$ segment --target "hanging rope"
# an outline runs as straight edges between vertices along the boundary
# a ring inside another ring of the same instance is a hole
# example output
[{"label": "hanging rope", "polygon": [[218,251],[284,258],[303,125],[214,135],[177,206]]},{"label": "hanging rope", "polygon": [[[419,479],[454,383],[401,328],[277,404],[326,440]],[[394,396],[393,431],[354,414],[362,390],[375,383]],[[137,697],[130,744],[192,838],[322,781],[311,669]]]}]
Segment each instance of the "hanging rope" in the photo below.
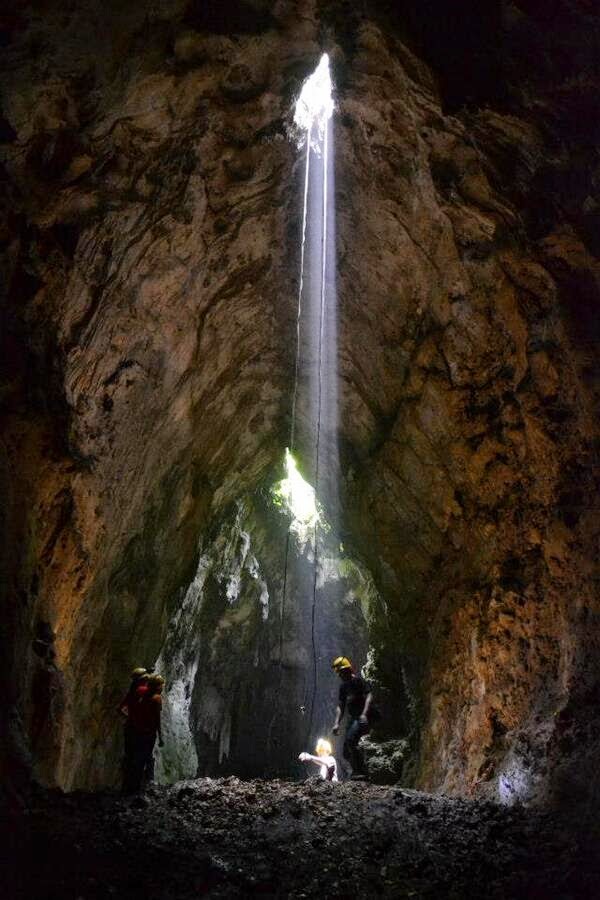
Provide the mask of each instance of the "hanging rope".
[{"label": "hanging rope", "polygon": [[[321,255],[321,281],[319,319],[318,362],[318,391],[315,450],[315,476],[314,491],[317,498],[320,475],[320,454],[322,411],[322,384],[323,344],[326,292],[328,182],[328,124],[326,121],[324,133]],[[300,350],[300,332],[304,278],[305,251],[312,128],[307,133],[300,272],[296,321],[296,347],[290,433],[290,454],[295,450],[297,405],[299,382]],[[283,652],[287,599],[291,522],[286,534],[282,596],[280,618],[278,678],[276,703],[269,727],[267,741],[270,748],[274,724],[280,709],[281,690],[283,679]],[[319,556],[319,526],[316,520],[314,528],[314,566],[311,617],[311,639],[313,666],[312,688],[307,727],[307,739],[312,729],[317,688],[318,664],[315,634]]]},{"label": "hanging rope", "polygon": [[[298,391],[300,351],[300,328],[302,309],[302,300],[304,281],[304,268],[308,194],[310,166],[311,129],[307,132],[304,194],[299,286],[298,291],[296,322],[296,345],[289,449],[292,454],[295,446],[296,411]],[[269,726],[267,740],[267,747],[271,746],[272,731],[279,709],[283,676],[283,645],[284,639],[289,557],[291,526],[291,521],[286,533],[282,595],[280,617],[278,683],[276,702]]]},{"label": "hanging rope", "polygon": [[[322,260],[318,352],[318,393],[315,460],[315,496],[318,497],[318,491],[320,472],[320,448],[322,405],[322,355],[326,293],[327,237],[328,185],[328,139],[329,123],[326,121],[324,135],[323,172],[322,242],[321,251]],[[314,529],[314,563],[313,596],[311,614],[311,638],[313,657],[313,685],[308,724],[308,736],[312,729],[314,710],[317,688],[317,655],[315,639],[315,630],[316,604],[319,559],[318,552],[318,517]]]}]

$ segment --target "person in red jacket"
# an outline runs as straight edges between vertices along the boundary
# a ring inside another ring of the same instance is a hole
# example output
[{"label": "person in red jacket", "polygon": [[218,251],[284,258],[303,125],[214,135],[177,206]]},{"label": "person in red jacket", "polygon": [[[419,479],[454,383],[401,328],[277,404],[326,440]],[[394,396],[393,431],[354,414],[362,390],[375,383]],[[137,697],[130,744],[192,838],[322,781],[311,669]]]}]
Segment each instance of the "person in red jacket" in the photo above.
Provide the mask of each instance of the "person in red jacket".
[{"label": "person in red jacket", "polygon": [[131,674],[131,682],[127,692],[117,707],[119,713],[124,719],[124,754],[122,764],[122,793],[130,793],[133,776],[135,749],[135,734],[130,717],[130,710],[139,701],[147,690],[148,671],[143,667],[136,667]]},{"label": "person in red jacket", "polygon": [[124,749],[122,793],[131,793],[140,789],[143,772],[143,768],[140,774],[140,758],[142,751],[141,735],[143,730],[140,726],[140,707],[149,690],[149,675],[146,669],[142,667],[138,667],[133,670],[129,689],[117,708],[124,719]]},{"label": "person in red jacket", "polygon": [[154,762],[153,753],[157,736],[159,747],[163,746],[161,725],[162,695],[165,680],[159,674],[153,674],[148,677],[147,690],[143,696],[141,702],[132,708],[133,716],[132,723],[136,731],[138,752],[136,774],[140,782],[152,781],[154,776]]},{"label": "person in red jacket", "polygon": [[137,667],[132,671],[131,678],[131,682],[127,692],[118,706],[118,711],[125,717],[126,723],[129,715],[129,706],[137,700],[135,699],[140,699],[142,694],[147,690],[147,684],[149,675],[146,669],[142,667]]}]

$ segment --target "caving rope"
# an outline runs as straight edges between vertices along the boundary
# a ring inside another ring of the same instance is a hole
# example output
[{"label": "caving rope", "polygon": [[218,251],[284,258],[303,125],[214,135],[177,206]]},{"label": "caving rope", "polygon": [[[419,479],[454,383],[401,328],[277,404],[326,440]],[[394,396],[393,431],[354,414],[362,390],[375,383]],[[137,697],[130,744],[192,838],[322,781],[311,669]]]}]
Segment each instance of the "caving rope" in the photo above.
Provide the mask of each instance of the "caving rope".
[{"label": "caving rope", "polygon": [[[304,282],[304,266],[308,192],[310,165],[311,130],[307,133],[306,146],[305,179],[304,192],[300,268],[296,321],[296,345],[289,448],[291,455],[294,451],[295,441],[296,410],[298,390],[300,351],[300,328],[302,309],[302,298]],[[274,709],[268,729],[267,744],[270,749],[273,726],[279,711],[283,673],[283,650],[288,573],[288,568],[291,528],[291,521],[286,533],[282,595],[280,618],[278,677],[278,687]]]},{"label": "caving rope", "polygon": [[[318,491],[320,470],[320,450],[322,399],[322,354],[326,289],[327,239],[328,151],[328,124],[326,121],[324,131],[323,178],[322,235],[321,258],[322,262],[320,304],[318,356],[318,396],[315,453],[315,497],[318,497]],[[313,593],[311,615],[311,637],[313,660],[313,685],[308,722],[307,739],[310,734],[312,726],[317,687],[317,655],[315,641],[315,626],[316,604],[318,573],[318,516],[315,520],[314,533],[314,568]]]},{"label": "caving rope", "polygon": [[[315,451],[315,497],[318,497],[322,403],[322,354],[326,289],[327,190],[327,170],[328,128],[327,123],[324,128],[323,219],[321,254],[322,260],[319,323],[318,362],[318,394]],[[289,446],[290,454],[294,453],[296,434],[296,414],[298,391],[300,356],[300,328],[302,313],[302,299],[304,287],[304,271],[311,142],[312,128],[307,133],[300,270],[296,322],[296,346]],[[281,610],[280,615],[278,688],[275,707],[269,726],[267,742],[270,748],[273,727],[278,714],[283,676],[283,652],[291,527],[290,521],[286,534]],[[313,592],[311,614],[311,638],[313,665],[312,694],[310,700],[307,728],[307,740],[312,728],[317,686],[317,656],[315,638],[316,601],[318,578],[318,519],[314,526],[314,565]]]}]

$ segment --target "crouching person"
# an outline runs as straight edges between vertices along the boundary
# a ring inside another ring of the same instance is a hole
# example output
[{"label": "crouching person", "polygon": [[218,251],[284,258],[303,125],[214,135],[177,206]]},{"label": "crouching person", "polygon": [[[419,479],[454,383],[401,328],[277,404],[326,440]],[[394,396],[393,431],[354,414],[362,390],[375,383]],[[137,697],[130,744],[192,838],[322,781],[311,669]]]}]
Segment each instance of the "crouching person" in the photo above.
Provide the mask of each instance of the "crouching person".
[{"label": "crouching person", "polygon": [[322,738],[318,740],[316,747],[316,757],[310,754],[305,752],[300,753],[299,760],[303,762],[310,762],[320,767],[320,777],[324,780],[338,782],[337,764],[335,758],[332,754],[332,744],[327,740]]}]

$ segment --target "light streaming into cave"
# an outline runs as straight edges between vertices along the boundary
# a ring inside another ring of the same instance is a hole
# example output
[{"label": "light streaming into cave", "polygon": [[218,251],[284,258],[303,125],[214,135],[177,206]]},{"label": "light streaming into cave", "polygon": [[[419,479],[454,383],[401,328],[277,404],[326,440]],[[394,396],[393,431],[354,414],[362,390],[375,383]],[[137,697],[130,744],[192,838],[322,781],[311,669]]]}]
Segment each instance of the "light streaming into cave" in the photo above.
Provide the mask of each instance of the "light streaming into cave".
[{"label": "light streaming into cave", "polygon": [[279,482],[274,491],[275,499],[284,504],[291,517],[290,530],[294,532],[303,545],[311,533],[320,520],[318,505],[314,489],[302,476],[298,469],[296,461],[288,448],[286,448],[285,461],[286,477]]},{"label": "light streaming into cave", "polygon": [[305,81],[294,109],[294,120],[300,131],[305,152],[300,263],[297,311],[297,347],[291,421],[290,451],[301,455],[315,490],[331,515],[337,511],[338,454],[337,443],[338,419],[337,311],[335,283],[335,213],[334,194],[333,91],[328,54],[323,54],[316,69]]},{"label": "light streaming into cave", "polygon": [[313,137],[315,149],[319,151],[319,142],[324,141],[328,123],[333,113],[334,107],[332,93],[332,86],[328,54],[323,54],[316,70],[304,83],[295,108],[294,121],[299,128]]},{"label": "light streaming into cave", "polygon": [[[288,477],[295,486],[302,511],[299,518],[294,512],[290,529],[305,543],[310,537],[313,553],[311,582],[302,593],[305,612],[309,627],[309,654],[312,661],[305,685],[305,701],[307,728],[310,743],[325,725],[326,712],[318,688],[326,661],[325,644],[338,641],[340,625],[332,630],[333,616],[327,626],[318,609],[318,594],[323,585],[323,568],[328,553],[324,543],[329,527],[319,512],[316,494],[334,522],[338,517],[338,410],[337,317],[335,281],[335,206],[334,201],[333,89],[328,54],[323,54],[316,69],[304,82],[294,110],[294,121],[302,136],[301,143],[305,151],[300,264],[297,311],[296,358],[291,421],[290,450],[285,460],[288,466],[294,462],[294,452],[300,454],[313,486],[310,491],[296,469],[288,470]],[[285,627],[286,590],[289,558],[286,549],[286,572],[282,610],[282,635]]]},{"label": "light streaming into cave", "polygon": [[[342,555],[336,521],[332,516],[337,495],[337,347],[333,170],[332,88],[327,56],[323,56],[315,72],[304,83],[294,115],[303,138],[299,146],[299,212],[302,217],[299,284],[297,296],[297,339],[290,438],[281,479],[273,487],[264,509],[264,497],[240,498],[235,513],[221,522],[219,531],[200,536],[197,575],[175,610],[156,667],[166,675],[168,685],[164,716],[165,743],[157,775],[162,782],[192,777],[197,773],[305,774],[296,770],[299,748],[313,746],[319,734],[329,732],[339,686],[331,672],[330,661],[342,651],[360,663],[368,647],[367,618],[372,592],[361,569]],[[272,516],[271,501],[285,514],[285,550],[281,547],[282,518]],[[233,650],[240,668],[228,665]],[[254,678],[239,676],[249,665]],[[266,728],[260,728],[261,709]]]}]

